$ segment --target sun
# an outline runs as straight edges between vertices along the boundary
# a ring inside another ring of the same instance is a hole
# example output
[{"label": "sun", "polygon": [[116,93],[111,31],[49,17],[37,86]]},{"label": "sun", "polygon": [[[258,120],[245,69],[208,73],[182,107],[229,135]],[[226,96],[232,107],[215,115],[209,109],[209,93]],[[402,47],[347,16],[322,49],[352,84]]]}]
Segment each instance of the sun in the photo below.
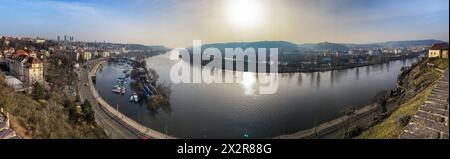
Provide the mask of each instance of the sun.
[{"label": "sun", "polygon": [[234,26],[241,28],[252,28],[256,26],[260,25],[263,20],[263,16],[264,14],[262,5],[256,0],[229,0],[227,5],[226,8],[226,15],[229,22]]}]

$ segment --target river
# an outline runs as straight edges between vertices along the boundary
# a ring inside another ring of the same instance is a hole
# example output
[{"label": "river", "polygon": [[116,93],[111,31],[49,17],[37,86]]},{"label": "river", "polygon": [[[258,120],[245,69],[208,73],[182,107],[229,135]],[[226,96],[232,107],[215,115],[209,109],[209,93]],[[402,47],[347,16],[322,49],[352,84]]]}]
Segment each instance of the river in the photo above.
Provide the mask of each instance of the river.
[{"label": "river", "polygon": [[[117,78],[124,76],[122,67],[112,63],[104,64],[97,73],[97,87],[100,95],[109,103],[119,109],[119,111],[138,122],[151,128],[170,135],[181,138],[242,138],[246,137],[253,138],[268,138],[291,133],[307,129],[319,124],[341,116],[344,109],[350,106],[359,107],[372,103],[372,98],[380,91],[395,88],[397,76],[400,72],[401,67],[410,65],[418,59],[411,59],[392,61],[388,63],[356,68],[323,72],[303,73],[289,73],[279,74],[278,85],[278,90],[275,94],[265,95],[257,93],[258,85],[254,73],[244,73],[242,83],[232,84],[173,84],[170,79],[169,72],[174,62],[169,60],[169,54],[157,55],[146,60],[148,68],[156,70],[160,77],[158,82],[170,84],[172,91],[170,108],[155,110],[151,110],[144,104],[129,103],[129,98],[132,93],[127,83],[127,93],[123,96],[111,93],[112,88],[117,82]],[[128,82],[133,81],[128,78]]]}]

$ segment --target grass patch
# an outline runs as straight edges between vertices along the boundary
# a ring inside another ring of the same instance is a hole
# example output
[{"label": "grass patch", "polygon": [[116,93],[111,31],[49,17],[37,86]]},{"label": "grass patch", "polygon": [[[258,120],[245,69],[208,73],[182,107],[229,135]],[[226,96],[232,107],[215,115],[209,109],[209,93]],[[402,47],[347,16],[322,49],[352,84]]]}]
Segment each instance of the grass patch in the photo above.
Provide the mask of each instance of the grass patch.
[{"label": "grass patch", "polygon": [[448,66],[448,59],[436,58],[432,58],[431,60],[430,58],[430,63],[434,64],[435,66],[436,67],[440,69],[446,69]]},{"label": "grass patch", "polygon": [[405,103],[399,106],[397,110],[396,110],[387,118],[380,123],[368,129],[356,138],[363,139],[397,139],[400,134],[405,127],[400,122],[404,117],[409,115],[411,116],[415,114],[419,106],[425,101],[432,90],[432,87],[428,87],[428,88],[418,94],[409,100]]}]

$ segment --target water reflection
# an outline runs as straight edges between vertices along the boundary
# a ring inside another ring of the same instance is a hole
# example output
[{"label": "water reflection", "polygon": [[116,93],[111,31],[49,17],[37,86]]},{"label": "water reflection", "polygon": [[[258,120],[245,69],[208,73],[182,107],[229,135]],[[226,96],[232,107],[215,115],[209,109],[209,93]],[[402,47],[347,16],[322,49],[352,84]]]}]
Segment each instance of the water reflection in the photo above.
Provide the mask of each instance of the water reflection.
[{"label": "water reflection", "polygon": [[316,84],[316,88],[319,89],[320,88],[320,84],[321,76],[320,77],[321,72],[319,72],[317,73]]},{"label": "water reflection", "polygon": [[335,71],[335,70],[331,71],[330,72],[330,85],[333,86],[334,85]]},{"label": "water reflection", "polygon": [[302,85],[303,79],[302,77],[303,73],[299,73],[298,76],[297,85]]},{"label": "water reflection", "polygon": [[356,70],[355,79],[358,80],[359,80],[359,67],[357,67]]},{"label": "water reflection", "polygon": [[247,96],[256,94],[255,93],[255,85],[257,81],[256,76],[255,78],[255,73],[249,72],[243,72],[242,74],[242,78],[241,82],[240,82],[244,91],[244,94]]},{"label": "water reflection", "polygon": [[[278,90],[275,94],[265,95],[258,95],[258,76],[254,73],[244,73],[233,76],[235,80],[241,79],[240,84],[172,84],[171,107],[149,108],[145,105],[141,106],[129,103],[127,98],[119,98],[111,94],[111,85],[107,80],[115,80],[122,72],[117,70],[112,66],[105,65],[102,72],[98,72],[97,76],[98,80],[99,92],[105,100],[113,105],[119,103],[121,112],[145,125],[162,132],[168,131],[169,135],[191,138],[241,138],[244,132],[250,134],[251,138],[262,138],[300,131],[329,120],[339,116],[343,108],[356,105],[360,107],[370,103],[373,96],[381,90],[387,90],[396,87],[396,78],[401,68],[404,64],[403,61],[394,61],[386,64],[383,70],[383,64],[357,68],[322,72],[304,73],[295,73],[279,74],[278,81]],[[160,76],[160,82],[171,82],[169,72],[173,63],[164,55],[147,59],[147,66],[156,70]],[[234,75],[233,71],[224,71],[222,78],[227,74]],[[410,65],[414,60],[406,60],[406,64]]]}]

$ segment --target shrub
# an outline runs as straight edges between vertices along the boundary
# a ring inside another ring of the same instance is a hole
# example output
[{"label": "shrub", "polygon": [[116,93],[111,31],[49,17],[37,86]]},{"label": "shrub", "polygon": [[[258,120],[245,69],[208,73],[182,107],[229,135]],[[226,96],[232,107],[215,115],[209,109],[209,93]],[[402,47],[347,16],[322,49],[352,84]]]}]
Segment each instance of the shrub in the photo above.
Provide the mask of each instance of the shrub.
[{"label": "shrub", "polygon": [[92,111],[92,106],[90,102],[87,100],[86,99],[82,105],[81,104],[81,109],[83,114],[84,120],[89,124],[94,124],[95,122],[95,117],[93,109]]},{"label": "shrub", "polygon": [[403,117],[399,118],[399,121],[398,121],[400,125],[404,127],[407,126],[412,117],[411,115],[404,115],[406,116],[401,116]]},{"label": "shrub", "polygon": [[362,127],[358,126],[353,126],[355,127],[351,127],[347,129],[344,135],[345,140],[346,139],[350,139],[357,136],[361,134],[364,130]]},{"label": "shrub", "polygon": [[32,94],[33,98],[37,100],[40,99],[46,99],[47,95],[46,94],[45,89],[42,84],[41,84],[37,82],[33,84],[33,89]]}]

